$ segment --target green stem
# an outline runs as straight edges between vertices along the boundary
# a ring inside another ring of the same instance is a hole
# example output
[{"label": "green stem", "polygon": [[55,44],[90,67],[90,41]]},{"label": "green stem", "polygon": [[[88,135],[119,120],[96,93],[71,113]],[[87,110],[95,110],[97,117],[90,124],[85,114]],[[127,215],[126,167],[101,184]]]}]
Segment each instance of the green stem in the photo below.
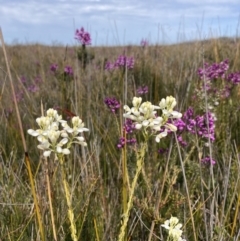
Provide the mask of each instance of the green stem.
[{"label": "green stem", "polygon": [[40,233],[42,241],[45,241],[45,234],[43,226],[42,219],[40,211],[38,204],[38,201],[33,178],[31,168],[29,157],[27,153],[25,153],[25,160],[29,176],[30,184],[33,197],[35,209],[38,222],[40,231]]},{"label": "green stem", "polygon": [[129,200],[128,200],[126,212],[124,213],[122,227],[121,225],[120,233],[118,239],[118,241],[123,241],[125,236],[127,225],[129,218],[131,209],[133,204],[133,200],[134,192],[136,188],[138,178],[140,173],[141,173],[144,161],[144,158],[147,147],[147,142],[146,142],[141,146],[140,151],[137,156],[137,166],[135,175],[133,181],[131,185],[130,190]]},{"label": "green stem", "polygon": [[77,235],[76,226],[74,219],[74,215],[72,205],[70,191],[70,187],[69,189],[68,183],[66,179],[66,176],[63,163],[63,158],[62,156],[58,159],[60,159],[61,172],[62,176],[62,180],[65,193],[66,201],[67,201],[68,211],[68,217],[70,222],[70,226],[71,236],[73,241],[78,241]]},{"label": "green stem", "polygon": [[[127,152],[126,148],[126,144],[123,149],[122,167],[123,177],[123,182],[122,195],[123,209],[123,213],[126,213],[127,211],[127,207],[128,193],[128,178],[127,161],[126,152]],[[126,140],[126,133],[124,130],[124,137]],[[127,241],[127,235],[125,235],[124,240]]]}]

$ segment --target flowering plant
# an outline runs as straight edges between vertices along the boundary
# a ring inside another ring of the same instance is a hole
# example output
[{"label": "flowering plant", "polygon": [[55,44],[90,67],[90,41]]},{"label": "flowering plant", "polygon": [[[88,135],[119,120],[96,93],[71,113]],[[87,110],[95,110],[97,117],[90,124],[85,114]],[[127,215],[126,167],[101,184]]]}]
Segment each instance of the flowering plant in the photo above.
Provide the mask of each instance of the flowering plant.
[{"label": "flowering plant", "polygon": [[[38,138],[36,139],[41,143],[37,147],[45,152],[42,153],[46,157],[50,156],[52,152],[58,155],[66,155],[71,154],[69,150],[72,144],[74,143],[85,146],[87,145],[83,136],[79,136],[79,133],[81,133],[89,130],[83,126],[85,125],[80,118],[76,116],[71,119],[72,123],[71,128],[67,123],[67,121],[63,120],[61,115],[58,115],[57,111],[53,109],[48,109],[45,116],[43,116],[36,119],[37,124],[39,125],[40,129],[34,130],[29,128],[28,133],[33,136]],[[59,128],[62,127],[62,129]]]},{"label": "flowering plant", "polygon": [[[134,97],[132,102],[134,106],[131,108],[125,104],[124,108],[125,112],[123,116],[128,119],[132,120],[135,125],[135,129],[143,129],[144,134],[148,134],[150,130],[150,135],[154,134],[156,142],[160,142],[160,138],[166,137],[169,131],[176,131],[177,127],[173,124],[168,121],[170,119],[177,119],[182,117],[182,114],[178,112],[173,110],[177,103],[175,98],[169,95],[166,99],[164,98],[160,101],[159,106],[154,106],[151,102],[147,101],[142,103],[142,97]],[[157,112],[160,108],[162,112],[162,116],[158,116]]]},{"label": "flowering plant", "polygon": [[91,37],[89,33],[90,32],[85,31],[83,27],[80,29],[76,29],[75,34],[75,39],[79,41],[82,45],[91,45]]},{"label": "flowering plant", "polygon": [[183,231],[181,230],[182,226],[181,222],[180,224],[178,218],[174,217],[169,218],[171,219],[165,221],[161,226],[168,230],[168,239],[166,240],[179,241],[184,241],[181,236]]}]

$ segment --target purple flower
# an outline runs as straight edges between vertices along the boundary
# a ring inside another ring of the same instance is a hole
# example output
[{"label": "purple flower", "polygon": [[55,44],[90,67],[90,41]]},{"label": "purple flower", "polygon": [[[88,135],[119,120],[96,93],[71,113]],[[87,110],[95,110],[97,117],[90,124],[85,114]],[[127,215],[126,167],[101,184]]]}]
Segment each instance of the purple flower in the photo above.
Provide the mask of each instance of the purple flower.
[{"label": "purple flower", "polygon": [[115,112],[120,108],[120,104],[116,99],[115,97],[112,98],[108,97],[106,98],[105,98],[104,102],[113,113],[117,113]]},{"label": "purple flower", "polygon": [[126,132],[127,134],[132,133],[134,133],[132,132],[136,129],[135,126],[134,122],[130,119],[126,119],[125,123],[124,124],[124,128],[123,128]]},{"label": "purple flower", "polygon": [[204,164],[208,164],[215,165],[216,164],[216,160],[213,160],[215,159],[208,157],[210,156],[206,156],[206,157],[201,159],[201,162]]},{"label": "purple flower", "polygon": [[178,119],[174,120],[173,124],[176,126],[178,131],[183,131],[186,127],[186,126],[185,122],[181,119]]},{"label": "purple flower", "polygon": [[39,91],[39,89],[37,85],[31,85],[27,87],[28,91],[34,93],[38,91]]},{"label": "purple flower", "polygon": [[235,72],[237,73],[230,73],[227,78],[227,80],[233,84],[235,84],[235,85],[240,83],[240,72]]},{"label": "purple flower", "polygon": [[114,64],[108,61],[109,62],[106,62],[105,66],[105,70],[109,70],[110,71],[115,69],[115,68]]},{"label": "purple flower", "polygon": [[143,87],[138,87],[137,92],[140,96],[141,95],[148,93],[148,86],[141,86]]},{"label": "purple flower", "polygon": [[124,147],[126,143],[127,144],[131,144],[132,145],[136,143],[137,142],[135,138],[127,139],[123,138],[125,137],[120,137],[119,139],[119,143],[117,145],[118,148],[120,149]]},{"label": "purple flower", "polygon": [[75,32],[75,39],[79,41],[82,45],[91,45],[91,38],[90,34],[86,31],[85,31],[83,27],[79,30],[77,29]]},{"label": "purple flower", "polygon": [[16,101],[19,102],[23,100],[24,99],[24,95],[23,91],[20,91],[16,93],[15,98],[16,96]]},{"label": "purple flower", "polygon": [[184,147],[187,146],[187,142],[184,140],[183,139],[181,135],[177,137],[177,139],[180,145]]},{"label": "purple flower", "polygon": [[[215,123],[214,115],[209,112],[208,113],[202,116],[198,116],[194,119],[196,120],[196,125],[197,133],[200,137],[204,138],[208,138],[212,141],[216,140],[215,139],[214,135],[215,133],[215,126],[214,121]],[[208,126],[207,123],[207,118],[208,120]]]},{"label": "purple flower", "polygon": [[56,64],[51,64],[50,69],[54,74],[57,70],[58,68],[58,65]]},{"label": "purple flower", "polygon": [[140,44],[142,47],[146,47],[150,44],[149,43],[147,39],[142,39],[140,43]]},{"label": "purple flower", "polygon": [[159,150],[158,148],[158,153],[162,155],[163,154],[167,154],[169,150],[168,148],[160,148]]},{"label": "purple flower", "polygon": [[219,63],[215,63],[211,65],[207,64],[209,63],[204,63],[204,68],[199,68],[198,71],[198,75],[199,75],[201,79],[212,80],[218,78],[224,78],[225,76],[225,72],[228,70],[229,66],[229,62],[227,59]]},{"label": "purple flower", "polygon": [[67,65],[64,69],[64,73],[67,75],[72,76],[73,75],[73,71],[72,67],[68,66]]},{"label": "purple flower", "polygon": [[185,146],[187,143],[183,140],[181,135],[184,131],[189,132],[193,134],[197,134],[200,138],[210,138],[211,142],[215,140],[215,118],[213,114],[209,112],[206,114],[202,115],[198,115],[194,118],[193,112],[193,108],[191,107],[184,113],[182,118],[174,121],[173,124],[177,127],[178,131],[177,130],[178,140],[181,145]]},{"label": "purple flower", "polygon": [[23,84],[25,84],[27,81],[25,77],[23,75],[20,79]]},{"label": "purple flower", "polygon": [[36,83],[34,84],[40,84],[42,81],[41,77],[38,76],[36,77],[34,82]]},{"label": "purple flower", "polygon": [[220,95],[222,98],[226,98],[230,96],[231,90],[232,89],[228,86],[224,86],[226,87],[221,91]]},{"label": "purple flower", "polygon": [[105,66],[106,71],[107,70],[110,70],[122,68],[123,69],[127,68],[128,70],[133,69],[134,65],[135,62],[133,57],[128,57],[124,55],[120,55],[114,63],[107,62]]}]

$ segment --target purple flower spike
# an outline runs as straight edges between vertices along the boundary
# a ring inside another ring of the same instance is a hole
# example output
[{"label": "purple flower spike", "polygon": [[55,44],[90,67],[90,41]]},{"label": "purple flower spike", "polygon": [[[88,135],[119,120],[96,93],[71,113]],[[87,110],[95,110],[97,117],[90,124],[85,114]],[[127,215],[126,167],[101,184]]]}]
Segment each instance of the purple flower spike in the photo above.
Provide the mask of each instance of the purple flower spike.
[{"label": "purple flower spike", "polygon": [[68,66],[67,65],[64,69],[64,73],[67,75],[72,76],[73,75],[73,71],[72,67]]},{"label": "purple flower spike", "polygon": [[132,145],[136,143],[137,142],[135,138],[129,139],[125,139],[124,137],[120,137],[119,139],[119,143],[117,145],[118,148],[120,149],[124,147],[126,145],[124,144],[128,144]]},{"label": "purple flower spike", "polygon": [[178,131],[183,131],[186,127],[186,126],[185,122],[181,119],[177,119],[173,121],[175,122],[173,123],[177,128]]},{"label": "purple flower spike", "polygon": [[[196,120],[196,124],[197,134],[201,137],[205,138],[209,138],[212,141],[216,140],[215,139],[214,135],[215,131],[215,126],[214,122],[215,122],[213,114],[212,115],[209,111],[208,113],[202,116],[197,116],[195,120]],[[207,119],[208,117],[208,121],[209,127],[207,127]],[[209,134],[208,132],[209,129]]]},{"label": "purple flower spike", "polygon": [[162,155],[165,154],[167,154],[169,150],[168,148],[160,148],[159,150],[158,148],[158,153]]},{"label": "purple flower spike", "polygon": [[116,100],[117,99],[113,97],[113,98],[108,97],[106,98],[105,98],[104,102],[113,113],[117,113],[116,112],[120,107],[120,103]]},{"label": "purple flower spike", "polygon": [[133,69],[135,61],[133,57],[128,57],[124,55],[120,55],[114,63],[108,62],[107,62],[105,66],[105,70],[123,69],[127,68],[128,70]]},{"label": "purple flower spike", "polygon": [[39,90],[38,86],[34,85],[31,85],[27,87],[28,91],[34,93],[39,91]]},{"label": "purple flower spike", "polygon": [[124,130],[125,130],[127,134],[132,133],[134,133],[132,132],[136,129],[135,126],[134,122],[130,119],[126,119],[124,126]]},{"label": "purple flower spike", "polygon": [[50,69],[54,74],[57,70],[58,68],[58,65],[56,64],[51,64]]},{"label": "purple flower spike", "polygon": [[77,29],[75,32],[75,39],[79,41],[82,45],[91,45],[91,38],[90,34],[86,31],[85,31],[83,27],[79,30]]},{"label": "purple flower spike", "polygon": [[235,85],[240,83],[240,72],[236,72],[238,73],[232,73],[228,75],[227,80],[233,84],[235,84]]},{"label": "purple flower spike", "polygon": [[105,65],[105,70],[110,70],[108,71],[114,70],[115,67],[113,63],[109,62],[108,61]]},{"label": "purple flower spike", "polygon": [[146,47],[150,44],[149,43],[147,39],[142,39],[140,43],[140,44],[142,47]]},{"label": "purple flower spike", "polygon": [[25,77],[23,75],[20,79],[23,84],[25,84],[27,81]]},{"label": "purple flower spike", "polygon": [[219,63],[215,63],[211,65],[210,65],[207,63],[204,64],[204,68],[199,68],[198,70],[198,74],[202,80],[204,77],[207,80],[212,80],[218,78],[224,78],[225,76],[225,72],[228,70],[229,66],[229,62],[230,61],[226,60]]},{"label": "purple flower spike", "polygon": [[215,159],[208,157],[210,156],[206,156],[206,157],[201,159],[201,162],[204,164],[208,164],[215,165],[216,164],[216,160],[213,160]]},{"label": "purple flower spike", "polygon": [[147,94],[148,92],[148,86],[141,86],[143,87],[139,87],[137,90],[137,93],[140,95]]},{"label": "purple flower spike", "polygon": [[177,139],[180,145],[184,147],[188,146],[187,145],[187,142],[184,140],[183,140],[182,136],[178,136]]}]

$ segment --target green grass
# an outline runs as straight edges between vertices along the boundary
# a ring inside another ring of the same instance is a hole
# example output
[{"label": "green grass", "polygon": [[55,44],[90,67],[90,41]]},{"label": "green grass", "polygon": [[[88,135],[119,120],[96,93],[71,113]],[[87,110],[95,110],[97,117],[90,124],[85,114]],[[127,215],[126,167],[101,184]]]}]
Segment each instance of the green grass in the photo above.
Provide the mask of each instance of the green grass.
[{"label": "green grass", "polygon": [[[6,46],[15,91],[22,94],[18,105],[25,135],[32,173],[46,240],[54,240],[46,178],[46,170],[41,151],[37,149],[37,140],[27,133],[27,129],[37,129],[36,118],[41,116],[41,102],[45,112],[48,108],[57,107],[66,108],[80,117],[91,131],[85,135],[88,145],[85,149],[76,146],[65,162],[64,166],[72,197],[72,204],[79,240],[117,240],[123,220],[123,201],[123,191],[128,196],[130,192],[129,187],[123,186],[123,179],[128,175],[130,184],[134,178],[136,167],[136,156],[137,148],[127,147],[125,153],[116,147],[123,126],[123,104],[131,104],[132,97],[136,95],[136,88],[141,85],[148,85],[149,93],[143,98],[157,105],[162,98],[171,95],[177,99],[179,112],[184,112],[190,105],[198,109],[199,103],[192,98],[198,83],[197,69],[203,65],[203,61],[213,63],[229,59],[230,65],[229,73],[240,71],[239,40],[223,38],[166,46],[150,46],[144,49],[138,46],[112,47],[89,47],[95,58],[83,69],[77,57],[77,47],[29,45]],[[173,136],[169,136],[157,144],[154,139],[149,140],[142,171],[139,176],[134,194],[132,207],[128,223],[126,240],[166,240],[166,232],[159,226],[172,216],[178,217],[183,226],[183,236],[189,241],[194,240],[193,227],[189,205],[190,201],[193,216],[196,238],[200,241],[236,241],[240,239],[240,219],[239,215],[240,201],[240,170],[239,151],[240,143],[239,86],[237,86],[228,99],[220,102],[217,112],[216,137],[211,150],[217,162],[212,171],[210,166],[200,164],[199,157],[207,151],[202,146],[201,141],[193,136],[187,136],[189,144],[186,148],[178,147]],[[37,219],[27,167],[24,158],[24,150],[14,106],[5,60],[1,48],[0,53],[0,203],[0,240],[42,240]],[[68,210],[61,178],[60,163],[49,158],[48,167],[51,189],[51,198],[56,230],[57,240],[72,241],[68,217]],[[135,56],[135,68],[126,73],[120,71],[108,72],[103,69],[106,59],[112,61],[125,51],[126,56]],[[112,114],[104,103],[104,98],[109,96],[118,98],[122,105],[116,115]],[[74,78],[64,81],[61,75],[66,65],[73,66]],[[26,88],[31,85],[38,76],[41,80],[38,91],[33,94]],[[51,63],[57,63],[59,67],[59,76],[54,76],[49,70]],[[158,154],[158,148],[169,148],[168,156]],[[127,175],[121,164],[125,158],[127,162]],[[186,193],[183,171],[186,176],[189,198]],[[23,75],[27,79],[25,85],[20,80]],[[144,138],[140,135],[137,137],[139,144]],[[181,167],[180,151],[183,165]]]}]

